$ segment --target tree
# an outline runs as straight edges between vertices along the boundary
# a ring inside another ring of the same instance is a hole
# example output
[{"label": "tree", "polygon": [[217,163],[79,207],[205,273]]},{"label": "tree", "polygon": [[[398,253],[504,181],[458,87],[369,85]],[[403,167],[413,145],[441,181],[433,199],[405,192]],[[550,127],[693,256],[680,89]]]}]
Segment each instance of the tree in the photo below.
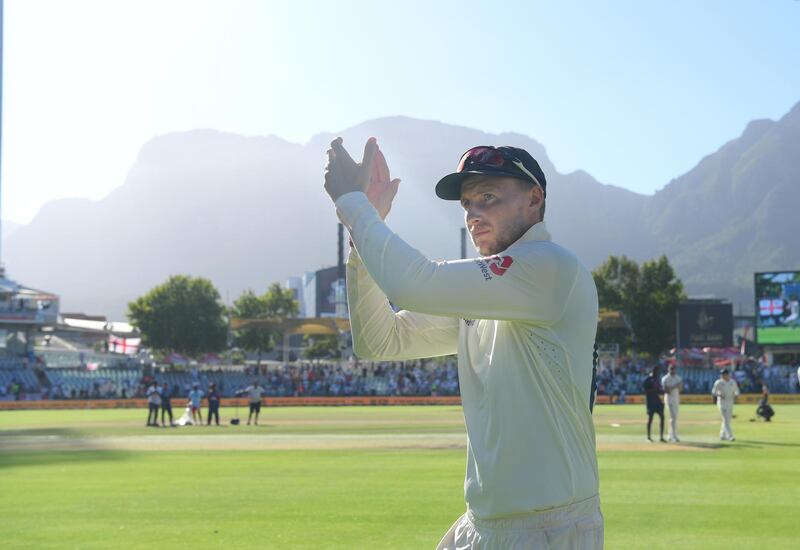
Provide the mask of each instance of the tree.
[{"label": "tree", "polygon": [[160,352],[174,351],[193,357],[205,353],[223,351],[227,342],[227,322],[225,318],[225,307],[221,304],[219,292],[208,279],[177,275],[171,277],[164,283],[153,288],[147,293],[128,305],[128,320],[142,332],[143,343],[153,349]]},{"label": "tree", "polygon": [[264,296],[267,311],[270,316],[275,317],[295,317],[299,312],[299,304],[295,298],[292,289],[283,289],[279,283],[273,283],[268,289]]},{"label": "tree", "polygon": [[[655,260],[645,261],[640,267],[636,262],[624,256],[611,256],[601,265],[592,272],[598,292],[600,308],[621,311],[629,328],[623,346],[649,353],[655,356],[675,345],[675,316],[678,305],[685,297],[682,285],[665,255]],[[603,342],[603,338],[619,338],[620,334],[607,334],[600,332],[597,339]]]},{"label": "tree", "polygon": [[[273,283],[264,295],[259,296],[249,289],[244,292],[234,303],[232,309],[232,316],[237,318],[246,319],[284,318],[297,316],[299,307],[291,289],[284,289],[277,283]],[[259,365],[263,353],[271,351],[281,336],[277,331],[264,327],[245,327],[234,332],[234,341],[235,345],[245,350],[257,353],[257,361]]]},{"label": "tree", "polygon": [[593,271],[593,275],[597,289],[599,305],[601,309],[621,312],[628,329],[598,329],[597,341],[605,343],[618,343],[626,349],[631,347],[633,334],[630,330],[630,319],[640,282],[640,273],[638,263],[624,256],[611,256],[602,264]]},{"label": "tree", "polygon": [[322,359],[339,358],[341,353],[339,348],[340,344],[339,336],[335,335],[320,335],[311,337],[307,336],[304,339],[308,345],[303,350],[303,356],[309,359]]},{"label": "tree", "polygon": [[632,321],[637,340],[638,348],[655,356],[676,345],[676,314],[679,303],[686,299],[682,282],[676,275],[666,256],[662,255],[659,259],[644,262],[641,267],[641,274],[639,298],[637,305],[632,314]]}]

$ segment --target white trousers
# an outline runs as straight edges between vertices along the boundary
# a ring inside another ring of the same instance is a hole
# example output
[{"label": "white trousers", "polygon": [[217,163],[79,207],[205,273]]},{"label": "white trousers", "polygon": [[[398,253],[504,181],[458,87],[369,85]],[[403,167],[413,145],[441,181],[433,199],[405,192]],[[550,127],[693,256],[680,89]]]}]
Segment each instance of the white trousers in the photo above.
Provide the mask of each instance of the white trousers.
[{"label": "white trousers", "polygon": [[721,416],[721,421],[720,438],[725,439],[730,439],[734,438],[731,426],[731,421],[733,408],[733,404],[723,402],[720,398],[718,405]]},{"label": "white trousers", "polygon": [[437,550],[511,550],[522,549],[541,550],[602,550],[604,541],[604,521],[600,508],[599,497],[595,497],[567,506],[510,519],[481,520],[474,517],[469,511],[458,519],[440,541]]},{"label": "white trousers", "polygon": [[669,438],[672,440],[678,439],[678,435],[677,424],[679,408],[679,399],[670,397],[665,400],[667,406],[669,417]]}]

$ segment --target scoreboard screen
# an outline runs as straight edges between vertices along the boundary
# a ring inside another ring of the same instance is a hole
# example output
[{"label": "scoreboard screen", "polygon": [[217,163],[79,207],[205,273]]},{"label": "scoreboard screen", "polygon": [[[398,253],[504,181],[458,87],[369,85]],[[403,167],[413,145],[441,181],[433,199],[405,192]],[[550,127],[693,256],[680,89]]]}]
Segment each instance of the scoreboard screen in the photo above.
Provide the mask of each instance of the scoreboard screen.
[{"label": "scoreboard screen", "polygon": [[756,340],[759,345],[777,345],[800,344],[800,271],[780,271],[782,272],[755,273],[755,282]]}]

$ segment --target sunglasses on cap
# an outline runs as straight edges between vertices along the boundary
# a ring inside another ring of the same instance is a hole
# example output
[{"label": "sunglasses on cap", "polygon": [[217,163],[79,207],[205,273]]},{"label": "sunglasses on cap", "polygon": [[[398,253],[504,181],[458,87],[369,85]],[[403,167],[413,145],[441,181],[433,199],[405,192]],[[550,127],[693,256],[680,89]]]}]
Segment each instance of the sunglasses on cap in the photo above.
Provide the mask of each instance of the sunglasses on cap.
[{"label": "sunglasses on cap", "polygon": [[524,165],[522,161],[506,150],[488,146],[478,146],[470,149],[463,154],[459,162],[456,173],[482,167],[503,168],[520,171],[533,183],[544,189],[539,180]]}]

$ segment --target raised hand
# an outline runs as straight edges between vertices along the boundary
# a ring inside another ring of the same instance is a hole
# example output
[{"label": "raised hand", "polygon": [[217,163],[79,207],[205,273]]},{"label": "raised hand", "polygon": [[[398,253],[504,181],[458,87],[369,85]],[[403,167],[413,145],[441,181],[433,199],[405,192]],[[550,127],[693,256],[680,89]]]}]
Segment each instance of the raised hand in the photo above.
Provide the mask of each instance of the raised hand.
[{"label": "raised hand", "polygon": [[375,156],[369,184],[366,193],[370,201],[375,207],[382,219],[385,219],[391,208],[392,202],[398,190],[400,179],[391,180],[388,165],[384,156],[380,149],[377,149]]},{"label": "raised hand", "polygon": [[355,163],[343,146],[341,138],[337,138],[331,144],[332,148],[327,151],[328,157],[328,164],[325,174],[325,189],[334,202],[341,196],[349,192],[360,191],[366,192],[369,185],[369,176],[372,170],[377,146],[375,138],[370,138],[365,145],[364,156],[361,164]]},{"label": "raised hand", "polygon": [[391,180],[387,163],[374,138],[370,138],[365,145],[364,156],[361,164],[356,163],[342,145],[343,141],[340,137],[331,142],[331,147],[328,151],[328,163],[325,174],[325,189],[334,201],[343,194],[354,191],[364,191],[381,216],[384,220],[390,209],[392,201],[397,192],[400,179]]}]

